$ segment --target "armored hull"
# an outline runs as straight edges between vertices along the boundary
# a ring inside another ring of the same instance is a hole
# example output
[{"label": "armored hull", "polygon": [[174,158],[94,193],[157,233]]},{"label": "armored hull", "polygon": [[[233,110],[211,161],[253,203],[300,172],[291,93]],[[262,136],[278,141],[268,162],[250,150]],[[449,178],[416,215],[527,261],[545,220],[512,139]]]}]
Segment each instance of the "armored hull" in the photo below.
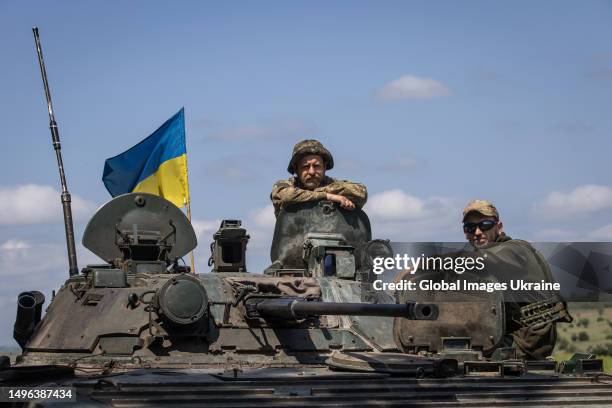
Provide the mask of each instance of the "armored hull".
[{"label": "armored hull", "polygon": [[[32,291],[20,295],[14,336],[24,348],[15,365],[0,369],[3,386],[73,386],[80,405],[146,406],[175,405],[216,407],[265,405],[274,406],[540,406],[544,404],[611,406],[612,383],[602,371],[601,360],[579,355],[564,368],[551,361],[523,361],[502,345],[502,301],[494,295],[452,307],[416,299],[398,299],[372,289],[372,257],[389,250],[386,241],[372,240],[368,217],[361,211],[346,213],[325,202],[282,211],[279,216],[271,253],[272,264],[263,274],[246,272],[246,247],[249,236],[238,220],[225,220],[213,238],[210,273],[195,274],[177,261],[196,246],[195,234],[182,212],[162,198],[145,194],[130,194],[116,198],[101,208],[90,222],[84,234],[84,244],[106,262],[87,267],[64,283],[41,317],[42,299]],[[54,405],[58,402],[40,401],[40,405]]]}]

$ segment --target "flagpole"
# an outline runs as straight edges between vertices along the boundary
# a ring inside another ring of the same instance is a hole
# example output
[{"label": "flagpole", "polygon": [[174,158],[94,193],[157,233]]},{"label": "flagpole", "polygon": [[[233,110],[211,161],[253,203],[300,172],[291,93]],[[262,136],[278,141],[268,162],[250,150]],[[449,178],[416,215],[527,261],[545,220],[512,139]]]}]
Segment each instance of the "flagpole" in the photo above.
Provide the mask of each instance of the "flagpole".
[{"label": "flagpole", "polygon": [[[187,185],[187,190],[188,196],[186,201],[187,217],[191,225],[192,218],[191,215],[191,208],[190,203],[191,199],[190,196],[190,192],[188,170],[188,162],[186,144],[186,134],[185,137],[185,157]],[[191,273],[195,273],[195,262],[193,249],[190,253],[190,259]]]},{"label": "flagpole", "polygon": [[[195,264],[193,249],[190,253],[190,259],[191,269],[192,273],[195,273],[194,263]],[[189,200],[186,204],[187,208],[187,217],[190,223],[191,223],[191,213],[190,202]]]}]

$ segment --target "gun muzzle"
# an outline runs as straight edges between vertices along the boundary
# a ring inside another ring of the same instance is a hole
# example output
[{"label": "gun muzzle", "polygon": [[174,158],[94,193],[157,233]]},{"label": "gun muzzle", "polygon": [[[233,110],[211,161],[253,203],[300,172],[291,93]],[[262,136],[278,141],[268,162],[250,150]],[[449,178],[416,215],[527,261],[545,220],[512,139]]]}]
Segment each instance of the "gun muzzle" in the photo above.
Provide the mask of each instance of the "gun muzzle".
[{"label": "gun muzzle", "polygon": [[16,320],[15,320],[13,337],[22,348],[23,348],[31,336],[35,327],[41,319],[43,305],[46,297],[39,291],[31,291],[19,294],[18,299]]}]

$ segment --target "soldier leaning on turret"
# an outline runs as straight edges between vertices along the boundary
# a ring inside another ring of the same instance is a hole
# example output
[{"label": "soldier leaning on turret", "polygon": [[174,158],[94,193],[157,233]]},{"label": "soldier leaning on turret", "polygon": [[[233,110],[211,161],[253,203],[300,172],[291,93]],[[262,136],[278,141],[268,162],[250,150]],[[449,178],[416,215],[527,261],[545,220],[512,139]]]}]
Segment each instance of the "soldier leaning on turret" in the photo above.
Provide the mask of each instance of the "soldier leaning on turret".
[{"label": "soldier leaning on turret", "polygon": [[[549,282],[553,281],[552,274],[544,257],[530,244],[523,240],[513,239],[504,233],[503,226],[497,208],[488,200],[475,200],[468,203],[463,212],[463,229],[466,238],[476,250],[485,254],[487,258],[486,263],[488,271],[505,279],[524,279],[537,282],[541,279]],[[506,346],[514,346],[526,359],[543,359],[552,353],[557,337],[556,322],[571,322],[572,319],[568,312],[564,301],[556,294],[544,291],[534,295],[532,302],[527,302],[523,299],[511,299],[512,293],[507,293],[506,306],[506,334],[504,342]],[[526,320],[525,312],[537,308],[541,318],[536,314],[526,313],[531,316]]]},{"label": "soldier leaning on turret", "polygon": [[312,201],[328,200],[338,203],[343,209],[352,210],[363,207],[367,199],[367,190],[365,185],[344,180],[336,180],[325,175],[326,171],[332,169],[334,164],[332,154],[317,140],[303,140],[294,146],[292,156],[288,168],[288,172],[296,175],[284,180],[279,180],[274,184],[270,197],[274,206],[276,216],[284,207],[294,204]]}]

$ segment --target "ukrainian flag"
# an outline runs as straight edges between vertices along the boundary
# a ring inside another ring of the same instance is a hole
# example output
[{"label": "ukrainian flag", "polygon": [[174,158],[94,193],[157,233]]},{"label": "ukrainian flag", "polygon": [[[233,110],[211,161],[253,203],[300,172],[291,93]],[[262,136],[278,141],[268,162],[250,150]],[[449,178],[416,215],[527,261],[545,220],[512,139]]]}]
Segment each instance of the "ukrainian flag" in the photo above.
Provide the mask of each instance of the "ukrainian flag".
[{"label": "ukrainian flag", "polygon": [[141,192],[154,194],[163,197],[179,207],[189,204],[189,196],[185,139],[184,108],[167,121],[152,134],[142,141],[128,150],[116,156],[106,160],[102,179],[108,191],[113,197],[130,192]]}]

